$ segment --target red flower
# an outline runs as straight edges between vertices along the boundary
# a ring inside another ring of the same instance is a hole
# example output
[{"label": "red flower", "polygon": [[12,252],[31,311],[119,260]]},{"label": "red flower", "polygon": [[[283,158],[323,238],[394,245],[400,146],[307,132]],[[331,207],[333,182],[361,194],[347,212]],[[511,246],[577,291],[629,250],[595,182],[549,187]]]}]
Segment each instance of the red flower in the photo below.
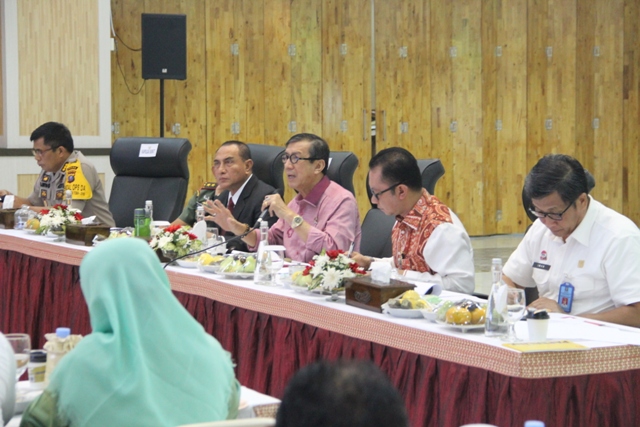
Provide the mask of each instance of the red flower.
[{"label": "red flower", "polygon": [[181,226],[176,224],[177,225],[171,225],[165,228],[164,227],[164,232],[170,233],[174,233],[175,232],[181,228]]},{"label": "red flower", "polygon": [[80,221],[84,218],[83,217],[79,212],[75,212],[74,215],[75,220]]},{"label": "red flower", "polygon": [[49,214],[50,210],[46,209],[42,209],[40,212],[41,215],[45,215]]},{"label": "red flower", "polygon": [[56,204],[54,205],[53,205],[52,209],[54,209],[67,210],[67,206],[62,204]]},{"label": "red flower", "polygon": [[331,259],[336,259],[339,255],[340,254],[345,252],[342,250],[328,250],[330,251],[326,251],[326,255]]},{"label": "red flower", "polygon": [[309,262],[310,266],[315,266],[315,260],[310,260]]},{"label": "red flower", "polygon": [[197,238],[197,236],[193,235],[195,234],[189,233],[187,231],[186,235],[187,234],[189,238],[189,240],[196,240]]},{"label": "red flower", "polygon": [[309,275],[312,268],[311,266],[306,266],[303,272],[302,273],[303,276],[307,276]]}]

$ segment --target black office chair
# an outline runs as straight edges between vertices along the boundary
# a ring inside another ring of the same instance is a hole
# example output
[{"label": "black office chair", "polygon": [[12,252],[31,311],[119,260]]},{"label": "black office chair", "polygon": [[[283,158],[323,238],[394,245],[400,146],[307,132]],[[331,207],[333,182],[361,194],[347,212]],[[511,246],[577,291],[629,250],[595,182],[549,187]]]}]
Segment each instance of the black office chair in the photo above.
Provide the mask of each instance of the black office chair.
[{"label": "black office chair", "polygon": [[250,149],[253,162],[253,172],[257,178],[279,190],[280,195],[284,196],[284,181],[283,177],[284,165],[281,158],[285,151],[283,147],[261,144],[247,143]]},{"label": "black office chair", "polygon": [[331,151],[329,165],[327,172],[327,176],[332,180],[355,195],[355,191],[353,183],[353,177],[359,162],[354,153],[341,151]]},{"label": "black office chair", "polygon": [[[144,208],[145,200],[153,200],[154,219],[172,221],[177,218],[183,209],[189,180],[188,155],[192,147],[188,139],[133,137],[117,139],[111,149],[110,158],[111,167],[115,174],[109,200],[109,208],[118,227],[133,226],[134,208]],[[149,152],[157,148],[154,156],[146,157],[143,151]]]},{"label": "black office chair", "polygon": [[361,236],[360,251],[363,255],[380,258],[392,256],[392,246],[391,233],[396,217],[387,215],[377,208],[372,208],[366,214],[361,227]]},{"label": "black office chair", "polygon": [[[417,161],[422,179],[422,186],[431,194],[435,194],[435,186],[438,180],[444,175],[445,171],[444,167],[439,159],[418,159]],[[373,208],[377,207],[377,205],[371,202],[371,197],[372,193],[367,178],[366,186],[368,197]]]}]

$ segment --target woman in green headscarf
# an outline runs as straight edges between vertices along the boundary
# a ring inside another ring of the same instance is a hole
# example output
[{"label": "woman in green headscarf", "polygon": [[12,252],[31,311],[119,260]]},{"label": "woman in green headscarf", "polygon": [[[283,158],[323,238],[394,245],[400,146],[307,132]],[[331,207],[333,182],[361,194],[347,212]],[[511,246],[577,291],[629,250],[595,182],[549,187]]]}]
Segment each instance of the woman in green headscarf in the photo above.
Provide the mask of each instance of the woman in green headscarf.
[{"label": "woman in green headscarf", "polygon": [[130,238],[104,242],[85,256],[80,267],[81,287],[90,312],[92,332],[61,360],[54,372],[49,385],[41,397],[31,404],[23,416],[21,426],[154,426],[174,427],[178,425],[235,418],[237,414],[239,391],[230,356],[215,339],[206,333],[172,294],[168,279],[155,254],[143,240]]}]

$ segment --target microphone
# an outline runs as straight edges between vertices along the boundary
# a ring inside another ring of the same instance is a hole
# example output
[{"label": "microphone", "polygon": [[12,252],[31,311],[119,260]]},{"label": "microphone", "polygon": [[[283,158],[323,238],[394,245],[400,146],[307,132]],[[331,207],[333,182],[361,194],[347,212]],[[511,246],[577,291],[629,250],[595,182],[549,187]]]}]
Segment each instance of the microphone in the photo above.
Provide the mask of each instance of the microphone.
[{"label": "microphone", "polygon": [[[257,220],[254,226],[254,229],[259,228],[260,221],[265,220],[266,220],[267,217],[269,213],[269,206],[262,211]],[[271,195],[280,194],[280,193],[279,189],[275,189],[275,190],[267,195]]]}]

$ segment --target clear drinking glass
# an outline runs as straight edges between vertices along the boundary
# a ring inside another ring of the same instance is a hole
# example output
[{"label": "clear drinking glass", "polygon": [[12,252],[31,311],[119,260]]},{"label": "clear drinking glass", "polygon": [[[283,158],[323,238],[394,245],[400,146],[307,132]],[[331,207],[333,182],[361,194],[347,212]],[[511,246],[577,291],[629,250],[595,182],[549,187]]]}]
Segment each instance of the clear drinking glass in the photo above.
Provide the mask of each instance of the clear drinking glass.
[{"label": "clear drinking glass", "polygon": [[515,325],[523,316],[526,309],[525,294],[523,289],[509,288],[507,291],[507,308],[508,314],[507,318],[508,326],[508,334],[504,337],[502,339],[511,343],[519,341],[515,332]]},{"label": "clear drinking glass", "polygon": [[270,246],[272,247],[266,246],[271,253],[271,263],[269,268],[272,275],[272,284],[276,285],[278,274],[284,266],[284,247],[280,246]]},{"label": "clear drinking glass", "polygon": [[15,355],[16,363],[16,381],[18,381],[27,368],[29,360],[31,348],[30,336],[27,334],[15,333],[5,335],[12,347]]}]

